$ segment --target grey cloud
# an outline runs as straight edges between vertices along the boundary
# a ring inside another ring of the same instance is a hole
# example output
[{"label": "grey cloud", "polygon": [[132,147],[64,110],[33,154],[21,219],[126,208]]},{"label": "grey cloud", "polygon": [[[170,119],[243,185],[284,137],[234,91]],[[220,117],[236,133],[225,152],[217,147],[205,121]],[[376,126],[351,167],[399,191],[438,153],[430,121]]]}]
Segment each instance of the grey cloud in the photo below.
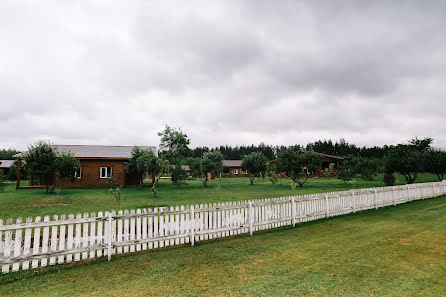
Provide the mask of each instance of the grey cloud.
[{"label": "grey cloud", "polygon": [[22,148],[40,138],[48,138],[58,143],[158,144],[157,132],[166,124],[182,128],[191,136],[193,145],[247,144],[263,142],[278,144],[304,143],[318,139],[341,138],[363,145],[395,143],[417,136],[433,136],[437,145],[446,146],[443,130],[446,113],[444,108],[446,68],[446,43],[442,29],[446,24],[444,1],[397,1],[252,1],[224,2],[194,1],[188,4],[166,1],[136,1],[129,4],[94,1],[79,3],[46,1],[21,3],[4,1],[0,5],[0,54],[0,113],[1,147],[12,146]]}]

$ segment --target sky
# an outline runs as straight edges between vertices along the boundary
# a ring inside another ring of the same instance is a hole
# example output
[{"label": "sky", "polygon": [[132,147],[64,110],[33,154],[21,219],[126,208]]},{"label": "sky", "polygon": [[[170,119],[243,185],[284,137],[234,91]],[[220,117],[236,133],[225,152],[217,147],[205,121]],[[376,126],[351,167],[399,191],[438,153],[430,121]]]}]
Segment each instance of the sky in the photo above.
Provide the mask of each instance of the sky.
[{"label": "sky", "polygon": [[321,139],[344,140],[362,146],[403,143],[414,137],[433,137],[435,146],[446,147],[446,1],[357,1],[353,0],[313,1],[109,1],[44,1],[1,0],[0,8],[0,148],[24,149],[41,138],[59,144],[159,145],[158,133],[166,125],[182,129],[191,139],[191,147],[266,143],[276,145],[304,144]]}]

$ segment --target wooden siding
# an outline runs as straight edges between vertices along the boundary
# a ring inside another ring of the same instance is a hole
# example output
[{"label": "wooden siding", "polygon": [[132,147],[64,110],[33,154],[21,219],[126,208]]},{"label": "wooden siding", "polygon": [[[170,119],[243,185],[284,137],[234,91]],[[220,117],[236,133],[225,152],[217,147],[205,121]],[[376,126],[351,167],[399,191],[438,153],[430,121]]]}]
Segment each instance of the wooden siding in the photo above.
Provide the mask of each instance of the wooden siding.
[{"label": "wooden siding", "polygon": [[[63,188],[93,188],[108,187],[109,185],[108,178],[100,178],[100,167],[112,167],[112,176],[116,181],[116,185],[126,185],[125,160],[109,160],[105,159],[97,160],[85,159],[81,159],[80,162],[82,170],[81,174],[81,178],[76,179],[74,183],[72,183],[67,179],[63,179],[63,180],[56,176],[55,179],[55,184],[58,185],[60,184]],[[131,182],[134,182],[133,178]],[[137,183],[139,184],[139,180]]]}]

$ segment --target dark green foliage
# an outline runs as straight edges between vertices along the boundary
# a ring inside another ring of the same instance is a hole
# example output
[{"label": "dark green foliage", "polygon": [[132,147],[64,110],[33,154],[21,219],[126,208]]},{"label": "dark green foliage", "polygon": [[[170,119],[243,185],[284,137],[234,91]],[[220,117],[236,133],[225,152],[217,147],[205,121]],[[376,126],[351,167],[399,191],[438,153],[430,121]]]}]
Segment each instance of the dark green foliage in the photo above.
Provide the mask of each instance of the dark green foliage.
[{"label": "dark green foliage", "polygon": [[321,161],[321,157],[317,154],[310,152],[301,153],[296,151],[292,149],[282,149],[280,152],[275,164],[277,173],[284,172],[291,179],[302,187],[314,171],[318,169]]},{"label": "dark green foliage", "polygon": [[143,181],[144,173],[147,172],[147,168],[143,166],[141,166],[142,164],[138,165],[138,160],[144,153],[144,151],[140,148],[136,146],[132,149],[131,157],[127,163],[126,161],[126,172],[130,173],[134,173],[138,175],[140,182],[140,188],[142,185]]},{"label": "dark green foliage", "polygon": [[11,160],[13,159],[12,156],[20,152],[14,149],[8,148],[10,149],[4,149],[0,150],[0,160]]},{"label": "dark green foliage", "polygon": [[171,172],[171,179],[172,183],[178,186],[180,186],[185,183],[188,177],[188,173],[179,165],[174,165]]},{"label": "dark green foliage", "polygon": [[436,174],[437,177],[440,181],[444,179],[444,176],[446,172],[446,151],[439,149],[429,149],[431,150],[427,150],[424,154],[424,159],[425,161],[424,166],[426,171]]},{"label": "dark green foliage", "polygon": [[207,173],[211,173],[215,175],[216,176],[220,175],[223,171],[223,156],[220,152],[216,151],[212,152],[206,152],[203,156],[201,164],[202,164],[202,169],[205,176],[203,184],[206,188],[208,179]]},{"label": "dark green foliage", "polygon": [[409,141],[409,145],[413,147],[418,151],[421,153],[423,153],[430,149],[433,139],[429,137],[421,139],[415,138]]},{"label": "dark green foliage", "polygon": [[352,156],[347,156],[349,157],[344,158],[340,169],[337,174],[337,178],[343,180],[345,184],[346,182],[351,180],[357,173],[358,163],[357,158]]},{"label": "dark green foliage", "polygon": [[[24,161],[24,167],[26,171],[33,176],[38,177],[44,177],[48,178],[53,174],[56,169],[57,165],[57,153],[49,142],[40,140],[33,145],[31,145],[26,153],[25,152],[23,157]],[[49,186],[47,183],[47,192]]]},{"label": "dark green foliage", "polygon": [[59,154],[59,156],[56,160],[56,167],[59,177],[63,179],[64,178],[69,178],[70,182],[74,182],[76,177],[76,173],[77,167],[78,169],[80,165],[78,160],[73,157],[75,156],[71,153],[64,153],[66,152]]},{"label": "dark green foliage", "polygon": [[354,144],[349,143],[342,138],[338,141],[326,140],[309,143],[306,146],[298,144],[286,147],[284,146],[265,145],[263,142],[259,145],[239,146],[232,147],[227,145],[214,148],[202,147],[197,147],[191,151],[191,155],[195,157],[202,157],[205,152],[212,151],[220,151],[223,155],[225,159],[241,160],[244,155],[247,155],[253,152],[261,152],[270,160],[276,159],[280,150],[287,148],[292,149],[296,151],[304,149],[308,151],[313,151],[338,156],[344,157],[348,155],[354,155],[359,157],[374,158],[383,158],[392,147],[385,145],[381,147],[376,146],[370,147],[359,147]]},{"label": "dark green foliage", "polygon": [[242,166],[242,170],[248,171],[248,173],[250,176],[250,180],[251,186],[254,182],[255,177],[259,177],[266,172],[268,160],[261,152],[254,152],[250,154],[243,157]]},{"label": "dark green foliage", "polygon": [[189,165],[190,171],[191,176],[194,178],[199,178],[203,177],[202,161],[201,158],[193,158],[191,157],[187,159],[185,163],[188,165]]},{"label": "dark green foliage", "polygon": [[392,149],[388,154],[386,158],[385,172],[391,173],[397,172],[404,176],[408,184],[412,184],[416,179],[418,174],[423,168],[423,154],[415,147],[411,145],[403,145],[401,144]]},{"label": "dark green foliage", "polygon": [[383,181],[386,187],[387,186],[393,186],[395,183],[395,177],[393,173],[390,173],[386,172],[383,177]]},{"label": "dark green foliage", "polygon": [[135,147],[132,151],[132,157],[126,165],[127,172],[136,172],[142,176],[146,175],[151,176],[157,176],[152,186],[152,190],[154,197],[157,197],[156,187],[158,182],[162,175],[168,171],[170,165],[169,161],[161,158],[157,156],[153,151],[149,149],[145,150]]},{"label": "dark green foliage", "polygon": [[360,173],[362,178],[368,180],[374,180],[374,179],[378,173],[380,167],[380,163],[378,159],[370,158],[358,158],[357,161],[357,172],[359,172]]}]

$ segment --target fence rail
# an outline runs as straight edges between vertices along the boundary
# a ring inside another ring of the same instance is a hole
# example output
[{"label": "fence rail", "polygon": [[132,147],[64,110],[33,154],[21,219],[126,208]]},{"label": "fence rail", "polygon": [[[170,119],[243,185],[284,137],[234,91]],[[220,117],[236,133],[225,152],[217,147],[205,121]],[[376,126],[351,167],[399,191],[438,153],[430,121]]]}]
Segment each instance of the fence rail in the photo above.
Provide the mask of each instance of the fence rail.
[{"label": "fence rail", "polygon": [[132,210],[77,214],[53,216],[52,221],[49,216],[26,219],[17,218],[14,225],[12,218],[4,222],[0,219],[0,265],[3,273],[48,266],[95,258],[105,257],[109,259],[112,255],[185,244],[194,245],[195,242],[247,233],[252,234],[257,231],[280,227],[359,211],[404,203],[411,201],[439,196],[446,194],[446,181],[389,187],[349,190],[345,191],[244,201]]}]

